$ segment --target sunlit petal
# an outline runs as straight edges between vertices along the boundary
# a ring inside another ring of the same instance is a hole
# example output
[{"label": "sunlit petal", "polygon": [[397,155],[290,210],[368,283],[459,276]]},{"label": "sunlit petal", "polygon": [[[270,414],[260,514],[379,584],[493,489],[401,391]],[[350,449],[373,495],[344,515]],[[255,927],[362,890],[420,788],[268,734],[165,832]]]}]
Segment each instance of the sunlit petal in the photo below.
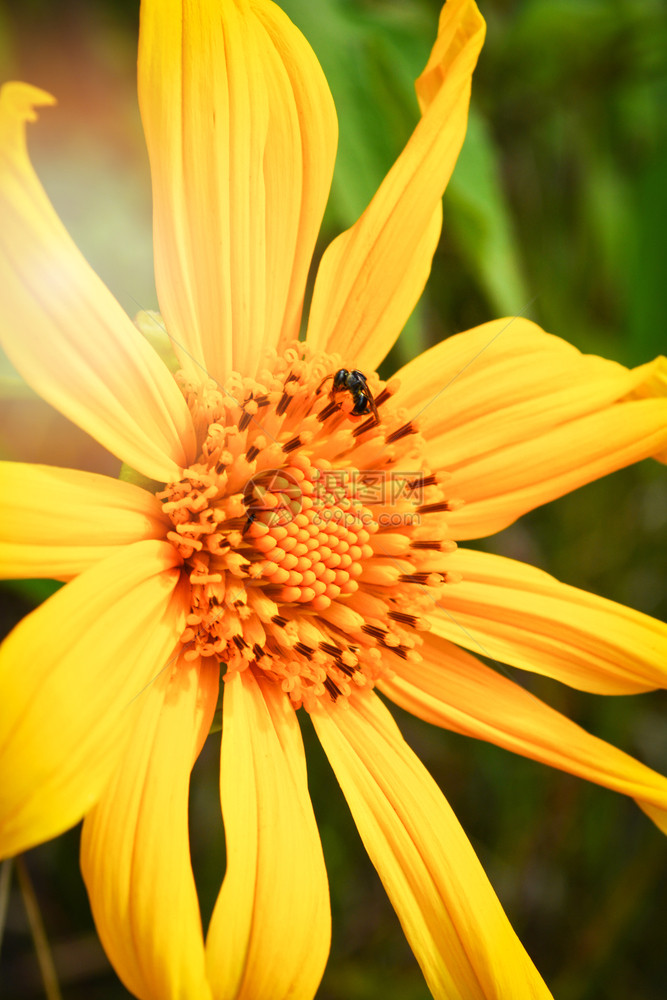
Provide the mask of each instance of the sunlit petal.
[{"label": "sunlit petal", "polygon": [[365,846],[383,882],[434,997],[444,1000],[482,998],[548,998],[550,994],[512,929],[464,833],[439,788],[401,736],[389,712],[372,692],[354,695],[348,708],[324,702],[312,714],[314,725],[347,800]]},{"label": "sunlit petal", "polygon": [[667,779],[606,742],[593,736],[519,685],[483,664],[464,650],[432,634],[425,636],[421,662],[393,662],[393,676],[380,682],[379,688],[403,708],[431,723],[492,743],[633,797],[641,806],[667,810]]},{"label": "sunlit petal", "polygon": [[128,744],[101,799],[84,821],[81,846],[81,863],[99,936],[122,981],[141,1000],[163,997],[188,997],[205,1000],[211,996],[205,973],[204,945],[198,901],[190,860],[188,821],[188,796],[191,769],[208,732],[216,704],[219,681],[217,663],[189,663],[180,658],[154,680],[149,697],[142,697]]},{"label": "sunlit petal", "polygon": [[303,748],[297,717],[287,697],[277,685],[263,678],[256,679],[249,669],[228,679],[224,691],[221,775],[221,796],[226,835],[228,870],[214,911],[207,940],[209,978],[216,1000],[311,1000],[317,990],[328,955],[330,936],[330,917],[327,879],[317,827],[308,792]]},{"label": "sunlit petal", "polygon": [[476,551],[460,549],[447,557],[447,568],[463,577],[461,582],[448,584],[440,604],[430,616],[433,630],[440,636],[480,654],[521,668],[550,676],[579,689],[602,694],[631,693],[665,686],[667,678],[667,625],[642,613],[560,582],[541,570],[511,559]]},{"label": "sunlit petal", "polygon": [[167,531],[160,506],[154,495],[134,485],[92,473],[46,466],[4,462],[0,466],[0,575],[4,578],[56,578],[66,581],[112,553],[115,548],[140,540],[163,537]]},{"label": "sunlit petal", "polygon": [[323,256],[317,275],[307,334],[308,343],[316,349],[336,352],[362,370],[376,368],[391,348],[419,298],[428,277],[441,226],[441,200],[465,136],[472,74],[484,37],[485,25],[473,0],[448,0],[441,14],[438,37],[426,67],[416,84],[422,116],[405,148],[357,223],[333,242]]},{"label": "sunlit petal", "polygon": [[150,157],[153,181],[156,279],[162,314],[182,363],[199,375],[203,370],[222,380],[234,369],[250,375],[262,364],[262,350],[297,334],[307,271],[329,188],[335,154],[337,127],[331,96],[321,70],[305,39],[278,8],[267,2],[203,0],[195,5],[177,0],[147,0],[142,5],[139,63],[139,98]]},{"label": "sunlit petal", "polygon": [[[630,394],[630,398],[645,399],[667,399],[667,358],[663,355],[635,369],[636,374],[641,377]],[[667,464],[667,446],[662,451],[656,452],[652,456],[663,464]]]},{"label": "sunlit petal", "polygon": [[25,123],[36,119],[34,107],[54,102],[48,94],[22,83],[7,83],[0,92],[0,282],[4,293],[0,313],[0,342],[18,371],[34,390],[118,457],[148,477],[161,481],[177,477],[178,469],[193,458],[194,434],[188,410],[173,377],[78,251],[57,216],[31,166],[26,149]]},{"label": "sunlit petal", "polygon": [[421,432],[429,439],[429,463],[452,474],[446,483],[449,495],[465,500],[464,506],[448,515],[448,526],[453,538],[482,537],[506,527],[525,512],[624,466],[660,452],[667,444],[667,398],[660,398],[660,377],[667,369],[664,358],[632,371],[600,357],[583,355],[566,342],[545,333],[528,320],[517,318],[492,322],[444,341],[417,357],[397,373],[402,385],[396,399],[413,419],[418,418]]},{"label": "sunlit petal", "polygon": [[[285,240],[290,238],[294,219],[298,206],[298,227],[290,285],[281,328],[281,342],[296,338],[299,332],[306,280],[329,192],[335,159],[338,131],[335,107],[327,82],[309,44],[276,4],[268,2],[254,2],[252,10],[264,27],[283,65],[293,96],[280,76],[282,100],[278,100],[278,88],[270,83],[271,119],[264,164],[265,181],[267,188],[267,215],[272,237],[267,244],[277,259],[267,262],[267,272],[270,276],[284,267]],[[299,134],[292,148],[277,116],[284,116],[293,103],[297,113]],[[265,343],[272,344],[274,322],[268,321]],[[274,296],[284,291],[275,281]],[[295,191],[299,178],[301,187],[298,199]],[[294,187],[294,191],[285,188],[286,184]]]},{"label": "sunlit petal", "polygon": [[151,540],[128,545],[71,581],[19,624],[0,648],[0,686],[3,692],[3,709],[0,715],[0,854],[11,855],[56,835],[76,823],[94,804],[118,759],[134,720],[138,699],[169,661],[185,623],[184,593],[175,590],[178,579],[177,556],[171,545]]}]

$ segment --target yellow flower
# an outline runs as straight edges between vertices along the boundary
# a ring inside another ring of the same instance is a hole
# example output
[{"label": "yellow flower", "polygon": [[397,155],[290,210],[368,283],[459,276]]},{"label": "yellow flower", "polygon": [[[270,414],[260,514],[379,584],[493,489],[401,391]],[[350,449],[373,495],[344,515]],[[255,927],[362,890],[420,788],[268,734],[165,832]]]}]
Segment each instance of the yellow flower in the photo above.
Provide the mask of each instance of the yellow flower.
[{"label": "yellow flower", "polygon": [[[0,336],[14,364],[33,388],[138,473],[134,483],[59,468],[3,463],[1,549],[4,576],[52,577],[68,583],[13,630],[0,653],[1,849],[9,856],[83,821],[82,867],[100,937],[124,984],[140,998],[313,998],[327,959],[331,931],[327,879],[308,791],[297,709],[308,711],[434,997],[543,998],[550,994],[517,939],[446,799],[405,742],[376,690],[434,724],[482,738],[630,795],[665,830],[667,779],[589,734],[471,655],[471,650],[603,695],[653,689],[664,683],[667,629],[648,617],[562,584],[536,568],[455,545],[497,531],[525,512],[608,472],[666,449],[667,404],[659,361],[634,370],[580,352],[521,318],[490,323],[432,347],[384,385],[374,374],[422,292],[440,230],[440,201],[464,137],[471,78],[485,29],[473,0],[448,0],[430,59],[416,86],[423,118],[361,219],[326,250],[317,275],[305,342],[298,342],[305,282],[331,179],[336,139],[336,116],[322,72],[304,38],[270,0],[144,0],[140,17],[139,96],[153,175],[155,266],[160,310],[180,368],[174,377],[87,265],[58,220],[27,159],[24,124],[50,96],[24,84],[6,84],[0,105]],[[221,794],[229,862],[205,942],[190,861],[187,809],[190,772],[210,727],[224,679]]]}]

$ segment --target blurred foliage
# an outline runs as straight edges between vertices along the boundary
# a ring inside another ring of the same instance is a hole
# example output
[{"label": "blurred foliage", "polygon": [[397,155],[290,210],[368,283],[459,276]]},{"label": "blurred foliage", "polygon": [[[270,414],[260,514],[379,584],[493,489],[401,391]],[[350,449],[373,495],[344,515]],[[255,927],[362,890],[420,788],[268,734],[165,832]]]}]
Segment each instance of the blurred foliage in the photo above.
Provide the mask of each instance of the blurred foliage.
[{"label": "blurred foliage", "polygon": [[[469,135],[446,196],[443,235],[426,295],[383,369],[383,375],[441,337],[502,314],[525,314],[581,347],[633,365],[665,350],[664,262],[667,258],[667,10],[658,0],[481,0],[489,31],[475,78]],[[667,881],[664,841],[630,801],[489,746],[436,730],[396,711],[403,731],[452,802],[523,941],[559,1000],[661,1000],[667,978],[663,924]],[[151,272],[150,187],[134,90],[138,5],[135,0],[11,1],[0,5],[0,76],[25,78],[58,95],[59,101],[29,133],[35,164],[60,214],[92,264],[131,314],[157,306]],[[339,156],[320,249],[361,212],[408,137],[418,112],[413,86],[434,38],[440,4],[431,0],[286,0],[282,4],[311,41],[332,87],[340,120]],[[664,580],[667,503],[664,473],[645,462],[540,509],[488,542],[487,548],[534,563],[573,583],[662,617],[666,612]],[[330,877],[334,921],[332,954],[319,995],[322,1000],[424,1000],[428,993],[306,718],[304,721],[312,790]],[[77,864],[77,830],[28,854],[66,1000],[113,1000],[127,995],[110,970],[94,932]],[[664,699],[659,695],[610,699],[587,697],[538,677],[526,677],[526,686],[590,730],[664,771],[667,760]],[[31,416],[29,397],[12,402],[1,443],[8,457],[116,470],[47,408]],[[194,863],[206,921],[224,870],[224,846],[217,799],[219,736],[210,738],[195,769],[191,809]],[[42,995],[17,891],[13,891],[0,967],[9,1000]],[[24,582],[5,591],[4,614],[7,627],[47,594],[51,584]]]}]

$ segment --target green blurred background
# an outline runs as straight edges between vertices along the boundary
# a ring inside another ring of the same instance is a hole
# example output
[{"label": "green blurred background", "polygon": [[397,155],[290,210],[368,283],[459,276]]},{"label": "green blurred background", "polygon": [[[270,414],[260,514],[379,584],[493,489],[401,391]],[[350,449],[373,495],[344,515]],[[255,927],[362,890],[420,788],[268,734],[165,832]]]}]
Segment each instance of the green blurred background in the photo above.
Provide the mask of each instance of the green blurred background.
[{"label": "green blurred background", "polygon": [[[446,195],[443,236],[426,294],[381,374],[443,337],[497,316],[523,313],[582,348],[635,365],[665,350],[667,231],[667,9],[660,0],[482,0],[489,33],[474,80],[469,136]],[[663,839],[631,801],[500,750],[435,729],[397,712],[403,733],[447,793],[516,929],[558,1000],[664,1000],[667,980],[667,851]],[[78,245],[130,314],[157,306],[152,275],[150,185],[134,89],[138,7],[136,0],[23,1],[0,4],[0,79],[23,78],[52,92],[60,101],[29,131],[32,155],[42,180]],[[284,0],[283,5],[314,46],[334,92],[341,128],[338,166],[318,252],[361,212],[417,120],[413,82],[426,60],[437,26],[438,0]],[[486,548],[537,564],[567,581],[664,618],[667,499],[665,471],[650,461],[566,496],[485,543]],[[318,997],[322,1000],[426,1000],[428,993],[321,751],[304,719],[312,792],[328,864],[333,912],[333,950]],[[116,1000],[126,996],[96,939],[78,867],[77,829],[25,856],[51,942],[64,1000]],[[521,682],[584,726],[660,770],[667,770],[666,699],[660,694],[611,699],[593,698],[528,675]],[[2,457],[116,472],[117,463],[3,371]],[[212,736],[194,772],[191,813],[193,856],[206,921],[224,870],[224,848],[217,797],[218,736]],[[44,996],[18,887],[13,881],[0,963],[0,981],[9,1000]],[[3,615],[7,628],[48,592],[50,584],[24,583],[4,590]]]}]

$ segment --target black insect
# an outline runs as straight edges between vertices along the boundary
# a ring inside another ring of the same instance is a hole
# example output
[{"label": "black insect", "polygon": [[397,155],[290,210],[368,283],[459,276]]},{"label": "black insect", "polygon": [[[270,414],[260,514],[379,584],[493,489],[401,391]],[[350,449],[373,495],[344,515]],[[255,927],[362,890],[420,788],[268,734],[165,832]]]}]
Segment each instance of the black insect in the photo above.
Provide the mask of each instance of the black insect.
[{"label": "black insect", "polygon": [[319,385],[317,390],[319,394],[324,384],[330,379],[334,380],[330,392],[330,398],[334,399],[337,393],[348,391],[353,399],[354,405],[351,411],[351,416],[360,416],[372,414],[377,424],[379,420],[379,414],[372,393],[368,387],[366,377],[362,372],[355,370],[340,369],[335,374],[326,376]]}]

